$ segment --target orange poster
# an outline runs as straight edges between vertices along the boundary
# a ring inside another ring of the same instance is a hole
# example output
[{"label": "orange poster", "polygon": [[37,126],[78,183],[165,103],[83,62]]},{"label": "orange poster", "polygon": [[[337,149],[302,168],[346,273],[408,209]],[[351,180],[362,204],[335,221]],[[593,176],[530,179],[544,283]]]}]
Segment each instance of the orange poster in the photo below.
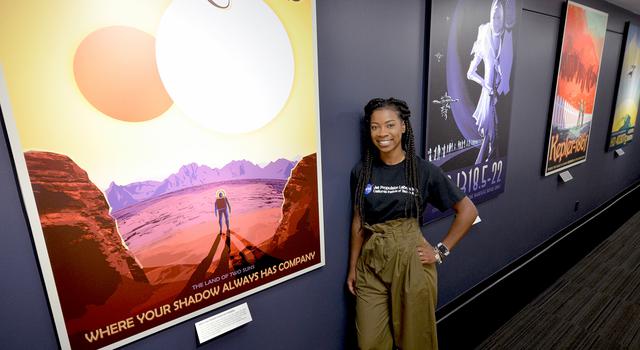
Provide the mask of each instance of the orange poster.
[{"label": "orange poster", "polygon": [[549,133],[545,171],[545,176],[558,172],[586,161],[598,80],[602,58],[608,15],[603,12],[569,1],[567,7],[558,72],[552,110],[552,117]]}]

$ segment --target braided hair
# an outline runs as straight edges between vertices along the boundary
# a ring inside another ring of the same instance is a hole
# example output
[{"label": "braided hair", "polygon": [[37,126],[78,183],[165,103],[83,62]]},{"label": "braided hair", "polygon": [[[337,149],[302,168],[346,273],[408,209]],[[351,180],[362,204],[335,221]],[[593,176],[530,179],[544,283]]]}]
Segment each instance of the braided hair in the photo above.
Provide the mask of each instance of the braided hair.
[{"label": "braided hair", "polygon": [[[372,141],[370,131],[371,117],[374,111],[382,109],[387,109],[396,112],[398,116],[405,124],[405,131],[402,136],[401,144],[402,148],[405,152],[405,183],[409,188],[418,189],[419,177],[417,169],[417,162],[415,154],[415,147],[414,134],[409,120],[411,113],[406,102],[395,98],[374,98],[368,102],[364,108],[364,114],[362,136],[363,142],[362,167],[359,173],[356,188],[354,194],[354,210],[358,210],[361,219],[361,223],[366,222],[364,206],[364,192],[365,188],[371,179],[373,163],[377,159],[379,159],[379,151]],[[415,195],[405,201],[405,216],[418,218],[422,202],[420,191],[416,191]]]}]

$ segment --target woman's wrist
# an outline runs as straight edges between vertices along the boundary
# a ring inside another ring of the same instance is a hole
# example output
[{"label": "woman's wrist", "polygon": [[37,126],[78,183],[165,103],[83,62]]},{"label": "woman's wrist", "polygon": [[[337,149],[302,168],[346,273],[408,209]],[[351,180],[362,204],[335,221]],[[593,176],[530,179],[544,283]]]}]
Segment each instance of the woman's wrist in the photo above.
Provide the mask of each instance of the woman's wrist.
[{"label": "woman's wrist", "polygon": [[436,261],[438,264],[442,264],[443,260],[443,259],[440,253],[437,248],[433,248],[434,252],[434,256]]}]

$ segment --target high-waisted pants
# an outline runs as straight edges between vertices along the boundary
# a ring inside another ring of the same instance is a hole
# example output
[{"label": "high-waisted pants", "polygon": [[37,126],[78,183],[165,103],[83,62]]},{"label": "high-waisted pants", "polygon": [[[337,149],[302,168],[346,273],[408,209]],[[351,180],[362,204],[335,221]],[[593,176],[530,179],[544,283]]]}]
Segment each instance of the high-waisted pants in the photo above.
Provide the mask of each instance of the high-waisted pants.
[{"label": "high-waisted pants", "polygon": [[378,349],[382,350],[401,349],[406,350],[437,349],[437,338],[435,318],[435,309],[437,301],[437,273],[434,264],[422,264],[417,253],[417,246],[424,244],[418,221],[414,219],[398,219],[372,225],[365,225],[365,229],[369,230],[371,235],[363,245],[356,267],[356,324],[359,346],[361,350]]}]

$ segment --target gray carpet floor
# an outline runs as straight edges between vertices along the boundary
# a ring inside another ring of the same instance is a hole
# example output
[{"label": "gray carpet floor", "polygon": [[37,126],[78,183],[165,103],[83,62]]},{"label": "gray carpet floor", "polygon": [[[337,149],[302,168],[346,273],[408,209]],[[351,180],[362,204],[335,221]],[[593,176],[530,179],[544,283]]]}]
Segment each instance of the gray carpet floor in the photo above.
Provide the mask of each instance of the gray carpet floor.
[{"label": "gray carpet floor", "polygon": [[477,349],[640,349],[640,213],[637,213],[587,256],[572,268],[549,288],[506,323],[495,333],[483,342]]}]

